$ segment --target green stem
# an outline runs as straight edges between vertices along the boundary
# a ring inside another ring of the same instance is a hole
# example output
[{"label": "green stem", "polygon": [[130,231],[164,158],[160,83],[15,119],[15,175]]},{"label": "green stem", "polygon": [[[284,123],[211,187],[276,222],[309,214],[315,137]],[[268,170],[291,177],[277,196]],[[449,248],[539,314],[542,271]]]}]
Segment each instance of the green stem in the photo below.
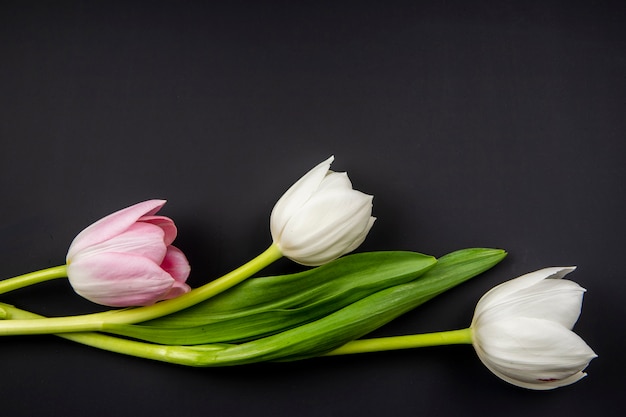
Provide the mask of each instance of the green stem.
[{"label": "green stem", "polygon": [[[77,332],[75,333],[65,333],[55,335],[64,339],[103,350],[148,359],[177,364],[191,366],[202,366],[204,353],[211,350],[212,348],[208,346],[203,349],[185,346],[175,346],[161,345],[135,341],[93,332]],[[46,318],[40,315],[16,308],[12,306],[0,303],[0,318],[23,321],[30,320],[41,320]],[[220,346],[215,346],[213,349],[218,350]]]},{"label": "green stem", "polygon": [[0,281],[0,294],[6,293],[17,289],[54,279],[67,277],[67,265],[62,265],[25,274]]},{"label": "green stem", "polygon": [[195,289],[184,295],[149,306],[76,316],[48,318],[41,318],[29,320],[10,320],[0,322],[0,336],[9,335],[42,334],[94,331],[101,330],[105,323],[132,324],[150,320],[176,312],[192,306],[210,298],[234,286],[282,257],[282,254],[276,245],[272,244],[269,248],[252,260],[224,276]]},{"label": "green stem", "polygon": [[326,354],[325,356],[330,356],[394,350],[444,345],[461,344],[472,344],[472,332],[470,328],[465,329],[414,335],[399,336],[358,340],[352,341]]},{"label": "green stem", "polygon": [[[200,345],[196,346],[166,345],[155,344],[125,339],[93,332],[57,333],[59,337],[85,345],[108,351],[142,358],[183,365],[200,367],[213,366],[219,366],[224,363],[219,357],[219,351],[227,349],[226,345]],[[329,356],[404,349],[421,347],[472,343],[472,329],[466,329],[425,334],[356,340],[349,343],[324,355]],[[42,316],[4,304],[0,303],[0,318],[18,321],[39,320],[44,319]]]}]

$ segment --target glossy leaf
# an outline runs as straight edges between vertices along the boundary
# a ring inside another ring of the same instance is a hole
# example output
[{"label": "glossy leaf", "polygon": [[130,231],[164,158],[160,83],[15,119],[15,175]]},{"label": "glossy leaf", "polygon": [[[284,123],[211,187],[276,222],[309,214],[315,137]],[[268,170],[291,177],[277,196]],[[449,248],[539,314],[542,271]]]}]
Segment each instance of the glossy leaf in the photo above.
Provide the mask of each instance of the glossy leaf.
[{"label": "glossy leaf", "polygon": [[371,252],[346,256],[323,266],[295,274],[256,278],[251,279],[212,299],[180,312],[140,325],[128,325],[106,324],[103,330],[107,332],[162,344],[184,344],[229,343],[250,340],[274,334],[321,318],[377,292],[387,288],[412,281],[435,265],[436,259],[430,256],[412,252]]}]

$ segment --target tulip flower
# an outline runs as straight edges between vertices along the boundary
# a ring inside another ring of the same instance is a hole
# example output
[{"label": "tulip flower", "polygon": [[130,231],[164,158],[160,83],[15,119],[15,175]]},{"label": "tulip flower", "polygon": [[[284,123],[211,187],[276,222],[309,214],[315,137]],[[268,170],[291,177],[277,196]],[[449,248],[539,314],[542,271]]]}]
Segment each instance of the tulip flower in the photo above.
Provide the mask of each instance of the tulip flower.
[{"label": "tulip flower", "polygon": [[329,170],[334,157],[332,156],[312,169],[286,191],[273,208],[270,219],[270,227],[273,240],[283,255],[303,265],[316,266],[326,263],[354,250],[364,241],[375,220],[372,216],[372,196],[352,189],[352,185],[346,173],[339,173]]},{"label": "tulip flower", "polygon": [[155,215],[166,202],[162,200],[149,200],[118,211],[98,221],[85,229],[75,237],[69,248],[65,264],[29,273],[0,281],[0,294],[52,279],[67,277],[76,292],[86,298],[98,304],[121,307],[153,304],[157,301],[176,297],[191,290],[185,282],[190,272],[189,264],[184,254],[178,249],[171,245],[177,234],[176,226],[170,218]]},{"label": "tulip flower", "polygon": [[[333,156],[303,175],[277,202],[270,216],[270,226],[273,242],[267,249],[251,260],[221,277],[177,297],[154,304],[126,310],[69,317],[60,317],[32,320],[13,320],[0,322],[0,335],[64,333],[68,332],[100,330],[104,324],[133,324],[165,316],[190,307],[215,296],[242,282],[275,261],[285,256],[301,264],[315,266],[329,262],[357,248],[364,240],[375,220],[371,215],[373,197],[354,190],[346,173],[336,173],[329,170]],[[87,276],[85,265],[92,256],[89,247],[95,244],[98,254],[108,253],[99,230],[93,233],[94,237],[80,235],[68,254],[68,274],[74,273],[77,290],[87,292],[90,288],[81,286]],[[169,223],[161,220],[140,221],[141,217],[151,218],[158,207],[142,212],[133,212],[137,217],[129,223],[130,214],[125,214],[128,227],[136,222],[162,226],[167,241]],[[128,251],[135,255],[146,257],[154,262],[152,249],[135,250],[137,230],[131,229],[128,238]],[[149,301],[153,302],[186,291],[174,274],[171,292],[167,291]],[[138,268],[126,270],[132,284],[131,291],[135,290],[136,277],[141,273],[139,260],[132,265]],[[159,265],[165,272],[176,272],[167,266],[170,259],[166,256]],[[104,269],[91,274],[122,278],[114,270],[107,274]],[[122,227],[116,227],[116,233],[123,233]],[[85,256],[81,261],[81,250],[86,250]],[[108,232],[108,238],[115,238],[114,233]],[[75,269],[75,264],[84,267]],[[111,293],[109,299],[117,297]],[[126,236],[119,241],[126,242]],[[133,227],[146,228],[142,225]],[[179,259],[172,255],[174,261]],[[15,288],[8,285],[4,288]]]},{"label": "tulip flower", "polygon": [[[60,337],[97,348],[128,355],[183,365],[208,367],[240,365],[268,361],[292,361],[318,356],[351,340],[378,328],[391,320],[494,266],[505,257],[506,252],[496,249],[471,248],[450,253],[436,260],[431,256],[408,252],[382,252],[362,253],[342,258],[320,267],[290,275],[255,278],[212,301],[150,323],[137,326],[103,326],[100,332],[59,333]],[[0,303],[0,324],[52,320],[13,306]],[[123,338],[106,335],[102,332],[122,334]],[[190,296],[186,295],[156,305],[168,303]]]},{"label": "tulip flower", "polygon": [[99,304],[118,307],[148,305],[164,299],[174,298],[191,290],[185,282],[190,272],[189,264],[183,252],[171,245],[177,234],[176,226],[170,218],[155,215],[166,202],[162,200],[149,200],[132,206],[111,214],[88,227],[77,235],[70,246],[67,256],[67,272],[70,283],[77,293],[87,299]]},{"label": "tulip flower", "polygon": [[562,278],[576,268],[548,268],[530,273],[500,285],[485,294],[477,304],[471,327],[473,331],[473,344],[481,361],[498,377],[517,386],[539,390],[551,389],[571,384],[586,376],[583,371],[596,354],[578,335],[571,331],[580,314],[584,289],[574,282]]},{"label": "tulip flower", "polygon": [[338,355],[454,344],[472,344],[481,360],[496,376],[516,386],[536,390],[548,390],[572,384],[587,375],[583,371],[597,355],[572,329],[580,314],[584,289],[574,282],[562,279],[567,274],[573,271],[573,267],[543,269],[506,282],[494,288],[483,296],[477,304],[471,326],[465,329],[423,334],[359,340],[350,342],[327,355]]}]

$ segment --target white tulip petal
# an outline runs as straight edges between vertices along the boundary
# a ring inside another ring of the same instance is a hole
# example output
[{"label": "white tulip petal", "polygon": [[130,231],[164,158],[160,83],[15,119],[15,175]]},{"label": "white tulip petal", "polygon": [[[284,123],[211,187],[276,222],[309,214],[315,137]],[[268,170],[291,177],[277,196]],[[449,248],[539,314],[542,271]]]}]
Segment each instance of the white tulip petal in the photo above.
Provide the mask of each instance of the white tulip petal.
[{"label": "white tulip petal", "polygon": [[337,228],[345,227],[360,222],[366,222],[371,212],[371,197],[357,191],[350,190],[349,192],[344,191],[340,192],[332,191],[325,193],[316,194],[310,198],[307,204],[291,217],[285,227],[300,232],[305,231],[320,237],[325,236]]},{"label": "white tulip petal", "polygon": [[278,240],[282,232],[282,227],[289,218],[291,213],[295,212],[303,206],[318,188],[327,174],[334,159],[333,155],[310,170],[287,190],[275,205],[270,216],[270,229],[274,240]]},{"label": "white tulip petal", "polygon": [[572,384],[585,376],[584,370],[596,355],[584,341],[571,330],[580,315],[585,289],[576,283],[562,278],[575,269],[573,267],[543,269],[501,284],[483,296],[477,305],[471,326],[473,333],[473,344],[480,359],[493,373],[502,379],[518,386],[533,389],[550,389]]},{"label": "white tulip petal", "polygon": [[562,325],[546,320],[517,317],[482,325],[474,330],[474,346],[481,361],[496,375],[516,385],[536,389],[547,389],[569,384],[583,377],[582,371],[596,355],[580,337]]},{"label": "white tulip petal", "polygon": [[345,192],[348,191],[352,191],[352,184],[346,172],[335,172],[330,169],[325,177],[324,177],[317,190],[317,192],[327,192],[332,190],[336,190]]},{"label": "white tulip petal", "polygon": [[553,267],[546,268],[526,274],[512,280],[503,283],[493,288],[482,297],[477,304],[476,311],[484,310],[490,307],[495,303],[500,303],[512,294],[525,288],[530,287],[543,280],[548,279],[560,279],[569,273],[575,270],[576,267]]},{"label": "white tulip petal", "polygon": [[477,310],[474,320],[475,325],[481,322],[492,322],[504,317],[521,317],[547,319],[558,323],[570,329],[574,326],[581,312],[583,297],[585,290],[576,283],[568,280],[557,280],[550,279],[541,281],[530,287],[525,288],[504,298],[500,303],[493,303],[486,309]]},{"label": "white tulip petal", "polygon": [[[328,170],[333,157],[312,170],[287,191],[275,206],[270,219],[270,227],[274,242],[285,256],[301,264],[314,266],[328,262],[356,248],[364,240],[372,225],[372,196],[352,189],[352,183],[345,172],[339,173]],[[323,171],[324,176],[318,175]]]},{"label": "white tulip petal", "polygon": [[500,372],[486,363],[485,366],[495,375],[501,379],[509,383],[522,388],[537,390],[549,390],[566,386],[575,383],[587,375],[585,372],[579,372],[563,379],[557,380],[549,380],[529,382],[521,381],[510,377]]},{"label": "white tulip petal", "polygon": [[314,245],[321,247],[325,245],[334,246],[339,242],[346,242],[350,245],[367,225],[371,212],[371,197],[355,191],[338,193],[331,192],[323,194],[317,194],[295,215],[290,219],[284,229],[282,238],[283,248],[287,248],[286,242],[291,242],[290,248],[309,246],[311,251],[320,251]]},{"label": "white tulip petal", "polygon": [[345,249],[344,254],[350,253],[360,246],[364,241],[372,227],[376,219],[375,217],[370,217],[367,223],[365,228],[347,248]]}]

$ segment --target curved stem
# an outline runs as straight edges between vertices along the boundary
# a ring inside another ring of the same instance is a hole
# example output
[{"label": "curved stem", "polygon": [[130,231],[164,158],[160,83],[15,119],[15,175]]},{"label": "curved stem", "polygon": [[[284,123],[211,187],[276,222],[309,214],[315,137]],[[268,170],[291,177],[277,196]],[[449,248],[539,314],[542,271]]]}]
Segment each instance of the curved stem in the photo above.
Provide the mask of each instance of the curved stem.
[{"label": "curved stem", "polygon": [[[222,365],[218,352],[228,348],[224,345],[203,345],[195,346],[173,345],[163,345],[130,340],[94,332],[59,333],[56,336],[78,343],[113,352],[142,358],[183,365],[201,367]],[[458,330],[403,336],[356,340],[348,343],[322,356],[330,356],[434,346],[472,343],[472,330],[469,328]],[[17,321],[40,320],[44,317],[12,306],[0,303],[0,318]]]},{"label": "curved stem", "polygon": [[390,337],[356,340],[348,343],[326,354],[325,356],[330,356],[394,350],[444,345],[461,344],[472,344],[472,332],[470,328],[465,329],[423,334]]},{"label": "curved stem", "polygon": [[184,295],[149,306],[103,312],[85,315],[27,320],[9,320],[0,322],[0,335],[50,334],[55,333],[92,331],[101,330],[105,323],[132,324],[150,320],[185,309],[208,299],[236,285],[280,258],[282,254],[276,245],[272,244],[269,248],[255,258],[224,276],[195,289]]},{"label": "curved stem", "polygon": [[217,295],[238,284],[275,261],[281,258],[282,254],[276,245],[272,244],[268,249],[250,261],[240,267],[221,277],[176,298],[168,300],[149,306],[131,309],[106,312],[106,321],[110,323],[136,323],[145,321],[160,317],[185,309]]},{"label": "curved stem", "polygon": [[[205,346],[204,349],[199,349],[189,346],[175,346],[161,345],[130,340],[98,333],[94,332],[78,332],[72,333],[55,334],[58,337],[85,345],[108,351],[142,358],[183,365],[192,366],[203,366],[203,354],[211,350],[220,350],[221,346]],[[18,320],[22,321],[29,320],[39,320],[46,318],[40,315],[16,308],[12,306],[0,303],[0,318]]]},{"label": "curved stem", "polygon": [[17,289],[54,279],[67,277],[67,265],[62,265],[25,274],[0,281],[0,294],[6,293]]}]

